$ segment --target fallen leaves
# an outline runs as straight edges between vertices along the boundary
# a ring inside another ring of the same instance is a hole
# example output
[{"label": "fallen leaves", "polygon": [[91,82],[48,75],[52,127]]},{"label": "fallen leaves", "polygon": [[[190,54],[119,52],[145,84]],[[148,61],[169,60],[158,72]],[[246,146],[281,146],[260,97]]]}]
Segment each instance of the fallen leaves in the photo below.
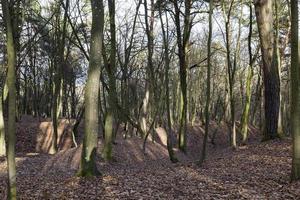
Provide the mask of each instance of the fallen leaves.
[{"label": "fallen leaves", "polygon": [[[100,159],[98,164],[103,176],[90,178],[81,178],[74,176],[76,169],[66,163],[71,161],[78,150],[67,150],[54,156],[43,154],[32,154],[18,153],[17,158],[17,175],[18,195],[19,199],[300,199],[300,183],[289,183],[289,177],[291,162],[290,151],[291,141],[287,139],[273,141],[265,143],[254,142],[247,146],[240,148],[235,151],[227,147],[224,143],[216,147],[210,146],[208,158],[200,169],[194,162],[197,158],[201,141],[203,134],[194,126],[195,131],[190,130],[188,138],[189,152],[187,156],[176,151],[181,162],[173,164],[169,161],[165,147],[160,146],[156,143],[148,142],[147,147],[148,155],[143,155],[141,148],[142,140],[133,137],[127,140],[119,139],[114,151],[115,161],[110,163],[105,163]],[[4,199],[6,195],[6,165],[4,160],[0,158],[0,198]],[[223,143],[218,139],[217,144]]]}]

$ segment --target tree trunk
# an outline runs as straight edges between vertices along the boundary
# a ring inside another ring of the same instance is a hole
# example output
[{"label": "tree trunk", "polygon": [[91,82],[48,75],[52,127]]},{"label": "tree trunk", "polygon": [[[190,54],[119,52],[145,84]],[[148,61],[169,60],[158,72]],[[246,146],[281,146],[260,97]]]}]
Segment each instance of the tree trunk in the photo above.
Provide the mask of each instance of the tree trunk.
[{"label": "tree trunk", "polygon": [[85,120],[84,135],[82,151],[81,160],[81,164],[78,176],[90,176],[101,175],[97,168],[95,160],[96,159],[98,138],[99,124],[99,109],[98,105],[99,101],[100,74],[100,70],[102,63],[102,43],[103,37],[104,15],[104,11],[103,0],[91,0],[92,14],[91,44],[90,51],[90,57],[88,73],[88,77],[85,90]]},{"label": "tree trunk", "polygon": [[107,110],[105,121],[105,140],[104,145],[103,156],[105,160],[111,160],[112,158],[112,146],[114,129],[113,127],[117,117],[117,109],[116,109],[118,102],[116,94],[116,80],[115,76],[116,70],[116,38],[115,17],[115,0],[109,0],[108,2],[109,8],[110,28],[111,38],[110,59],[110,63],[105,64],[106,68],[109,78],[109,89],[108,93],[109,99],[109,107]]},{"label": "tree trunk", "polygon": [[252,48],[251,44],[252,40],[252,28],[253,18],[252,9],[252,5],[250,2],[249,7],[250,12],[249,19],[249,27],[248,42],[249,62],[247,78],[246,83],[246,96],[244,108],[241,121],[241,127],[242,143],[245,144],[247,140],[248,130],[248,125],[250,112],[251,98],[251,84],[253,76],[253,63]]},{"label": "tree trunk", "polygon": [[242,143],[245,144],[247,140],[248,130],[248,124],[250,111],[251,97],[251,84],[253,75],[253,71],[252,67],[249,66],[248,71],[246,83],[246,99],[242,116],[241,123],[241,127]]},{"label": "tree trunk", "polygon": [[229,132],[230,137],[230,141],[233,148],[236,148],[237,144],[236,143],[236,131],[235,112],[235,107],[234,86],[235,81],[236,65],[237,65],[236,60],[238,50],[240,41],[240,32],[241,26],[239,21],[239,34],[237,43],[237,47],[235,53],[234,63],[232,62],[231,55],[231,24],[230,22],[231,14],[233,7],[234,0],[231,0],[229,6],[227,13],[225,13],[226,11],[224,1],[223,4],[223,9],[225,21],[225,28],[226,48],[227,69],[228,76],[229,90],[229,101],[230,123],[230,130],[229,128],[230,134]]},{"label": "tree trunk", "polygon": [[0,91],[0,156],[5,156],[6,154],[5,137],[5,127],[3,113],[3,91]]},{"label": "tree trunk", "polygon": [[[50,154],[54,154],[56,153],[58,149],[57,145],[58,139],[58,120],[59,114],[61,110],[62,89],[63,79],[62,81],[64,62],[64,56],[65,42],[67,27],[67,18],[68,12],[69,0],[66,0],[66,7],[64,15],[64,19],[63,24],[62,33],[59,32],[59,41],[58,39],[59,44],[58,55],[57,54],[58,59],[55,66],[56,70],[55,69],[54,86],[54,92],[52,102],[52,116],[53,130],[51,146],[49,152]],[[60,6],[60,1],[58,6]]]},{"label": "tree trunk", "polygon": [[167,13],[165,13],[166,17],[166,29],[165,29],[163,21],[161,7],[159,7],[159,13],[161,25],[161,27],[163,35],[164,57],[165,67],[165,91],[166,99],[165,103],[166,103],[167,123],[166,133],[167,135],[167,147],[169,155],[170,160],[173,162],[177,162],[179,160],[174,156],[173,145],[171,135],[172,127],[171,120],[170,105],[169,78],[170,59],[169,54],[169,45],[168,20]]},{"label": "tree trunk", "polygon": [[255,93],[255,98],[254,102],[253,109],[251,117],[251,121],[250,119],[252,125],[257,125],[257,111],[258,107],[260,111],[260,109],[261,101],[260,103],[262,86],[261,81],[261,70],[260,68],[258,75],[256,86]]},{"label": "tree trunk", "polygon": [[207,48],[207,74],[206,85],[207,83],[206,92],[206,96],[205,115],[205,134],[204,136],[202,150],[199,164],[201,165],[204,161],[206,157],[206,148],[208,137],[209,126],[210,116],[209,110],[211,98],[211,73],[211,52],[212,34],[212,30],[213,26],[212,25],[213,6],[213,1],[210,1],[209,6],[209,30]]},{"label": "tree trunk", "polygon": [[14,43],[13,32],[13,27],[12,23],[11,16],[7,0],[2,0],[2,5],[3,15],[6,27],[7,48],[8,60],[7,84],[8,88],[8,99],[9,97],[8,106],[8,122],[7,145],[7,153],[8,175],[8,182],[9,186],[8,195],[8,199],[12,199],[12,200],[16,199],[16,175],[15,152],[15,146],[16,138],[15,134],[16,130],[16,74],[15,70],[16,64],[16,55]]},{"label": "tree trunk", "polygon": [[23,10],[21,7],[21,1],[8,1],[9,10],[10,9],[12,9],[10,13],[11,13],[12,30],[14,46],[16,58],[16,62],[15,67],[16,67],[15,72],[16,80],[15,78],[16,84],[16,108],[15,106],[16,112],[16,120],[19,120],[21,117],[21,111],[20,91],[21,81],[20,76],[21,72],[20,65],[20,60],[18,59],[20,54],[20,49],[21,45],[20,44],[20,40],[22,28],[22,22]]},{"label": "tree trunk", "polygon": [[291,0],[291,95],[292,99],[291,106],[291,128],[293,141],[292,154],[292,160],[291,181],[300,180],[300,82],[299,53],[299,38],[298,34],[299,30],[298,31],[299,26],[298,15],[298,0]]},{"label": "tree trunk", "polygon": [[191,0],[186,0],[185,3],[184,22],[183,31],[183,35],[181,29],[180,17],[181,11],[177,1],[174,1],[175,13],[176,36],[177,38],[178,52],[180,68],[179,67],[180,79],[180,100],[181,98],[180,105],[180,122],[179,133],[178,146],[181,151],[186,152],[186,142],[187,120],[187,80],[188,50],[189,41],[192,24],[191,19],[191,15],[190,11],[192,3]]},{"label": "tree trunk", "polygon": [[[147,68],[146,70],[147,74],[146,76],[147,78],[145,86],[145,95],[143,103],[143,109],[141,121],[143,133],[143,137],[149,136],[148,132],[153,132],[153,130],[146,130],[147,128],[147,119],[152,119],[155,124],[156,118],[156,114],[159,107],[159,104],[155,104],[160,101],[158,101],[157,88],[155,77],[154,66],[153,62],[154,46],[154,0],[150,0],[151,7],[150,10],[151,11],[150,16],[150,20],[148,20],[148,1],[144,0],[145,22],[145,26],[147,38]],[[144,138],[145,140],[148,138]]]},{"label": "tree trunk", "polygon": [[[281,64],[280,49],[279,39],[280,41],[279,34],[279,25],[278,0],[275,0],[274,4],[275,10],[275,24],[274,22],[275,28],[274,48],[274,56],[273,61],[274,59],[274,65],[278,67],[278,71],[279,83],[281,82]],[[281,137],[283,136],[283,130],[282,105],[283,104],[282,101],[281,91],[279,91],[279,104],[278,123],[278,136]],[[279,87],[280,89],[280,86]]]},{"label": "tree trunk", "polygon": [[73,118],[73,120],[76,116],[76,76],[74,70],[72,70],[72,76],[71,87],[70,85],[71,89],[71,118]]},{"label": "tree trunk", "polygon": [[264,135],[263,140],[268,140],[273,139],[278,137],[278,121],[280,101],[280,84],[278,67],[274,58],[274,46],[273,23],[273,9],[272,0],[255,0],[254,2],[259,34],[261,47],[262,57],[263,62],[264,100],[265,121],[264,130]]}]

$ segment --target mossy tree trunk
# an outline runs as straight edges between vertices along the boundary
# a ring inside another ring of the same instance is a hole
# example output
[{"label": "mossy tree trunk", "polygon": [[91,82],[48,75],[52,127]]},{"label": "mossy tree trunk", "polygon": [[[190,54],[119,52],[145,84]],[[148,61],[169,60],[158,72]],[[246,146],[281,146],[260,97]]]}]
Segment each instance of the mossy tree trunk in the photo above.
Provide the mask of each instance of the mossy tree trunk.
[{"label": "mossy tree trunk", "polygon": [[248,43],[249,63],[246,82],[246,90],[245,103],[242,116],[241,123],[241,127],[242,143],[245,144],[247,140],[248,130],[248,125],[250,112],[251,98],[251,88],[252,90],[251,84],[253,76],[253,64],[254,60],[252,54],[252,44],[251,46],[252,38],[252,32],[253,16],[252,11],[253,13],[252,4],[253,3],[249,3],[249,26]]},{"label": "mossy tree trunk", "polygon": [[177,40],[178,52],[179,61],[180,89],[180,104],[179,113],[180,111],[179,124],[180,122],[179,131],[178,146],[181,151],[186,152],[186,146],[187,140],[186,142],[187,122],[187,72],[188,60],[188,56],[189,40],[192,27],[191,12],[192,0],[186,0],[184,3],[185,6],[183,30],[182,30],[180,17],[182,12],[181,11],[177,1],[173,1],[175,10],[174,14],[175,16],[176,36]]},{"label": "mossy tree trunk", "polygon": [[201,153],[200,162],[199,164],[202,164],[205,159],[206,155],[206,147],[208,138],[209,124],[210,118],[210,114],[209,110],[211,98],[211,53],[212,33],[212,28],[213,30],[212,22],[213,8],[214,6],[213,1],[210,1],[209,4],[209,29],[207,45],[207,76],[206,85],[207,83],[206,90],[206,96],[205,115],[205,133],[203,141],[202,149]]},{"label": "mossy tree trunk", "polygon": [[98,105],[99,101],[100,74],[102,62],[102,47],[104,19],[104,11],[103,0],[91,0],[92,14],[91,44],[90,47],[90,58],[89,63],[88,76],[85,91],[85,118],[84,133],[83,146],[81,158],[81,164],[80,169],[78,173],[79,176],[92,176],[101,175],[97,168],[95,160],[96,159],[99,125],[99,109]]},{"label": "mossy tree trunk", "polygon": [[117,114],[117,110],[116,108],[118,104],[118,101],[116,93],[116,77],[115,79],[116,71],[116,38],[115,15],[115,0],[109,0],[108,3],[109,9],[110,31],[110,46],[111,44],[110,53],[110,63],[105,64],[109,79],[109,89],[108,93],[109,103],[109,107],[107,110],[105,121],[105,138],[104,145],[103,156],[105,160],[111,160],[112,158],[112,146],[114,130],[114,122],[116,122]]},{"label": "mossy tree trunk", "polygon": [[16,65],[16,54],[15,50],[13,32],[13,28],[11,16],[9,6],[7,0],[2,0],[2,6],[3,14],[6,30],[7,47],[8,65],[7,79],[8,93],[8,99],[9,97],[8,106],[8,118],[7,149],[7,153],[8,175],[8,199],[12,200],[16,199],[16,175],[15,152],[15,146],[16,138],[15,134],[16,130],[16,73],[15,69]]}]

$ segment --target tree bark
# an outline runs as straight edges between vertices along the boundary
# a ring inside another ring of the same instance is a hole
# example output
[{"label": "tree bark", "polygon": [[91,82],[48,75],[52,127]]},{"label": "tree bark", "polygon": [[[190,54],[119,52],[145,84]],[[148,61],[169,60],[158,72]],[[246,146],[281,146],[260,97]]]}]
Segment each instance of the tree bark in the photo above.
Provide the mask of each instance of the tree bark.
[{"label": "tree bark", "polygon": [[[229,132],[230,137],[230,141],[233,148],[236,148],[237,144],[236,143],[236,132],[235,111],[235,107],[234,86],[235,81],[236,65],[236,61],[235,59],[233,64],[231,57],[231,22],[230,24],[231,13],[233,9],[234,0],[230,0],[229,7],[227,13],[226,12],[225,6],[225,2],[223,2],[223,9],[225,21],[225,28],[226,48],[227,69],[228,76],[229,90],[229,102],[230,122],[230,134]],[[235,54],[235,58],[236,60],[237,52],[239,47],[238,46],[240,42],[240,27],[239,30],[239,37],[237,43],[238,43],[237,48]]]},{"label": "tree bark", "polygon": [[98,138],[99,124],[99,109],[98,105],[99,101],[100,74],[102,62],[102,45],[103,37],[104,15],[104,11],[103,0],[91,0],[92,14],[92,21],[90,53],[90,57],[88,73],[88,77],[85,90],[85,120],[83,145],[81,159],[81,164],[78,176],[90,176],[101,175],[97,168],[95,160],[96,159]]},{"label": "tree bark", "polygon": [[273,32],[273,9],[272,0],[255,0],[254,2],[257,22],[260,40],[262,56],[263,64],[263,70],[264,92],[264,107],[265,117],[264,134],[263,141],[273,139],[278,137],[278,123],[280,100],[280,84],[278,67],[276,64],[274,57],[274,44],[275,44]]},{"label": "tree bark", "polygon": [[9,97],[8,106],[8,122],[7,145],[7,153],[8,175],[8,199],[12,199],[12,200],[16,199],[17,192],[16,191],[16,174],[15,153],[15,149],[16,135],[15,137],[16,129],[16,70],[15,72],[16,64],[16,54],[13,33],[13,28],[11,16],[7,0],[2,0],[2,6],[3,14],[6,30],[7,45],[8,63],[7,81],[8,91],[8,99]]},{"label": "tree bark", "polygon": [[167,13],[165,13],[166,15],[166,29],[165,29],[163,21],[161,7],[159,7],[159,13],[161,25],[161,27],[163,35],[164,57],[165,67],[165,92],[166,97],[165,105],[166,103],[167,122],[167,126],[166,130],[167,138],[167,147],[169,155],[170,160],[175,163],[179,160],[175,157],[173,149],[173,145],[171,135],[172,128],[171,119],[170,103],[169,80],[170,57],[169,54],[169,47],[168,26],[168,20]]},{"label": "tree bark", "polygon": [[214,4],[213,6],[213,1],[210,1],[209,4],[209,30],[207,46],[207,76],[206,85],[207,83],[206,90],[206,96],[205,115],[205,134],[204,136],[202,150],[199,164],[201,165],[204,161],[206,157],[206,148],[208,137],[209,126],[210,116],[209,110],[211,98],[211,53],[212,33],[213,26],[212,25],[212,20],[213,10]]},{"label": "tree bark", "polygon": [[3,91],[0,91],[0,156],[5,156],[6,154],[5,137],[5,127],[3,113]]},{"label": "tree bark", "polygon": [[106,68],[109,78],[109,89],[108,93],[109,99],[109,107],[107,110],[105,121],[105,140],[104,145],[103,156],[105,160],[111,160],[112,158],[112,146],[114,130],[113,125],[114,127],[114,122],[116,122],[117,115],[117,111],[116,106],[117,108],[118,100],[116,94],[116,80],[115,76],[116,70],[116,37],[115,16],[115,0],[108,0],[109,9],[110,31],[111,38],[110,59],[110,63],[105,64]]},{"label": "tree bark", "polygon": [[183,30],[183,35],[182,33],[180,19],[180,15],[181,11],[177,1],[173,1],[175,9],[175,18],[176,32],[178,51],[179,60],[180,86],[180,110],[179,108],[180,115],[180,119],[179,117],[180,122],[179,133],[178,146],[181,151],[186,152],[186,142],[187,120],[187,78],[188,52],[188,48],[191,29],[192,26],[190,8],[191,10],[192,0],[186,0],[185,3],[184,21]]},{"label": "tree bark", "polygon": [[245,103],[242,116],[241,123],[241,127],[242,143],[245,144],[247,140],[248,130],[248,125],[250,112],[251,98],[251,84],[253,76],[253,63],[252,48],[251,44],[252,40],[252,26],[253,20],[252,7],[252,3],[250,3],[249,6],[250,13],[249,18],[249,27],[248,42],[249,62],[247,78],[246,83],[246,96]]},{"label": "tree bark", "polygon": [[[281,62],[280,49],[279,39],[280,41],[279,34],[279,25],[278,0],[275,0],[274,2],[275,14],[275,20],[274,25],[275,30],[274,47],[274,56],[273,61],[274,59],[274,65],[278,67],[278,71],[279,83],[281,83]],[[277,132],[279,137],[282,137],[283,135],[283,130],[282,105],[282,100],[281,91],[279,91],[279,104],[278,123],[278,127]],[[279,87],[280,89],[280,86]]]},{"label": "tree bark", "polygon": [[291,127],[293,143],[292,150],[292,160],[291,181],[295,181],[300,179],[300,81],[299,50],[299,38],[298,34],[299,30],[298,11],[298,0],[291,0],[291,98],[292,96],[291,103]]},{"label": "tree bark", "polygon": [[[64,55],[66,33],[67,23],[68,8],[69,4],[69,0],[66,0],[66,7],[64,15],[63,27],[61,31],[63,32],[57,34],[59,35],[58,39],[59,44],[58,55],[57,54],[58,59],[56,63],[57,66],[55,66],[56,70],[55,69],[54,86],[54,92],[52,102],[52,120],[53,130],[51,146],[49,152],[50,154],[54,154],[56,153],[58,149],[57,145],[58,139],[58,119],[61,108],[62,94],[61,96],[62,90],[62,86],[63,82],[62,78],[63,74],[64,60],[65,60]],[[60,6],[61,2],[60,1],[58,6]]]}]

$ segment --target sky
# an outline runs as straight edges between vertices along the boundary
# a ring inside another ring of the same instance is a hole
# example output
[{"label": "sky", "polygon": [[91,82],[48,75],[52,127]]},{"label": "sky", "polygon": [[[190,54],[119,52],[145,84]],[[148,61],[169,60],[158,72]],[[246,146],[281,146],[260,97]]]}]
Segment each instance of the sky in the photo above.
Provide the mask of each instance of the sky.
[{"label": "sky", "polygon": [[[131,19],[135,15],[136,5],[138,0],[116,0],[116,20],[117,28],[122,26],[126,20],[125,19],[126,17]],[[195,20],[199,20],[199,22],[194,26],[192,30],[191,41],[194,42],[202,38],[206,37],[208,30],[208,13],[199,14]],[[225,30],[224,29],[224,21],[222,16],[220,12],[215,12],[213,24],[213,42],[219,42],[224,44],[224,42],[221,29]],[[159,19],[157,19],[155,25],[155,32],[156,36],[160,33],[161,25]],[[53,0],[39,0],[42,7],[49,7],[50,3],[55,1]],[[140,17],[138,21],[144,22],[143,13],[144,15],[144,7],[142,4],[139,11]],[[243,35],[242,37],[246,38],[248,33],[248,28],[244,27],[243,31]],[[233,21],[232,24],[233,28],[236,34],[237,23]],[[76,0],[70,0],[71,5],[70,8],[75,5]],[[86,22],[90,25],[91,21],[91,16],[90,14]],[[81,3],[86,2],[88,5],[90,2],[90,0],[80,0]],[[169,19],[169,25],[173,25],[172,19]],[[208,10],[207,6],[203,6],[202,10]],[[246,8],[243,12],[247,13],[249,12]],[[104,0],[106,4],[107,4],[107,0]],[[107,6],[105,7],[106,11],[107,11]],[[76,13],[76,9],[73,14]],[[200,20],[198,19],[203,18]]]}]

